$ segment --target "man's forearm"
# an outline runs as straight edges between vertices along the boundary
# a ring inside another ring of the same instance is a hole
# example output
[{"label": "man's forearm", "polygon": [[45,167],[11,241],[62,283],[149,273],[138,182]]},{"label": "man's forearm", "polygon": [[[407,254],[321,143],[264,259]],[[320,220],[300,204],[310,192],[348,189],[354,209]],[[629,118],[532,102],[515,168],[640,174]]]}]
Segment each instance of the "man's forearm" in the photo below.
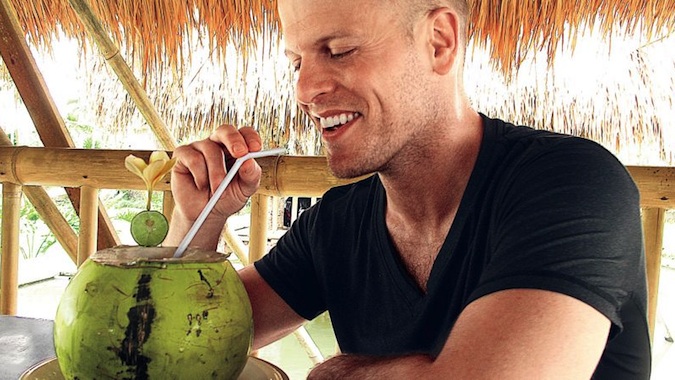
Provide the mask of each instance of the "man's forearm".
[{"label": "man's forearm", "polygon": [[[225,222],[208,218],[202,225],[192,241],[189,247],[198,247],[209,250],[216,250]],[[165,246],[178,246],[191,227],[194,222],[183,217],[179,210],[174,210],[168,234],[163,244]]]},{"label": "man's forearm", "polygon": [[321,380],[344,379],[350,378],[366,380],[373,379],[411,379],[420,378],[420,374],[424,373],[434,361],[429,356],[423,355],[415,355],[391,357],[380,357],[356,355],[342,354],[331,358],[313,368],[308,377],[308,380]]}]

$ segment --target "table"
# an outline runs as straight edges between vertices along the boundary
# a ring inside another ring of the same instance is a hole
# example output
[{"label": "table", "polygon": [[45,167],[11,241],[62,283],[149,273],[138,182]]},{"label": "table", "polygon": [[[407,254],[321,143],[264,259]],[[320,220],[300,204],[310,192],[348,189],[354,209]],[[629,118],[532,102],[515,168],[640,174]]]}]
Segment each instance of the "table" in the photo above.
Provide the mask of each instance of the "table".
[{"label": "table", "polygon": [[[0,380],[17,380],[26,371],[35,365],[55,356],[55,349],[53,339],[53,321],[49,320],[0,315]],[[238,380],[257,380],[261,379],[288,380],[288,376],[279,368],[261,359],[250,357]]]},{"label": "table", "polygon": [[18,317],[0,315],[0,380],[16,380],[27,370],[34,365],[56,355],[53,341],[53,321],[49,320]]}]

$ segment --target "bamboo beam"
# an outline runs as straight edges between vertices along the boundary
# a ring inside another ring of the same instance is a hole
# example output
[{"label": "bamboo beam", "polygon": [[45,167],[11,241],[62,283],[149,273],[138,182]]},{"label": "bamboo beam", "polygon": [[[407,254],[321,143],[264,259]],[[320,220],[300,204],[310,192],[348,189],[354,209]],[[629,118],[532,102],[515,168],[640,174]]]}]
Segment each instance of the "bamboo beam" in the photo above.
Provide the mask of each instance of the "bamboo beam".
[{"label": "bamboo beam", "polygon": [[[42,187],[36,186],[24,186],[23,191],[27,198],[31,203],[45,223],[53,233],[59,243],[74,262],[76,261],[77,249],[77,237],[75,233],[54,203],[47,192]],[[0,146],[13,146],[9,138],[1,128],[0,130]]]},{"label": "bamboo beam", "polygon": [[118,48],[108,35],[86,0],[70,0],[70,4],[74,9],[90,35],[95,41],[106,61],[111,67],[117,75],[157,138],[164,149],[173,150],[176,146],[175,140],[155,109],[145,91],[136,78],[128,65],[121,56]]},{"label": "bamboo beam", "polygon": [[97,235],[96,233],[97,229],[98,189],[88,186],[81,187],[81,206],[80,227],[78,244],[77,265],[78,267],[96,251],[97,242],[96,239]]},{"label": "bamboo beam", "polygon": [[[53,100],[31,52],[26,42],[14,8],[9,0],[0,0],[0,53],[44,145],[50,147],[74,147],[73,142]],[[99,210],[99,248],[105,248],[119,244],[119,239],[105,210],[102,206]],[[79,188],[65,188],[75,210],[79,215]]]},{"label": "bamboo beam", "polygon": [[59,113],[27,44],[15,11],[10,0],[0,0],[0,52],[7,68],[17,88],[41,139],[45,146],[62,147],[72,147],[74,144]]},{"label": "bamboo beam", "polygon": [[18,285],[19,236],[19,232],[21,201],[21,194],[22,190],[20,185],[12,184],[3,184],[2,199],[2,235],[1,240],[2,244],[0,270],[0,314],[7,315],[15,315],[17,311]]},{"label": "bamboo beam", "polygon": [[671,209],[675,208],[675,167],[657,167],[635,166],[628,166],[627,169],[640,190],[641,204],[644,207],[650,207],[666,209]]},{"label": "bamboo beam", "polygon": [[[130,153],[147,160],[152,152],[144,150],[111,150],[99,149],[93,150],[28,147],[0,147],[0,182],[8,182],[25,185],[62,186],[80,187],[86,185],[102,189],[131,189],[144,190],[146,185],[124,167],[124,158]],[[352,182],[357,179],[339,179],[333,176],[328,169],[325,157],[313,156],[281,156],[256,159],[263,169],[259,194],[274,196],[306,196],[311,197],[322,196],[325,191],[332,187]],[[646,167],[631,166],[626,167],[639,187],[642,206],[669,209],[675,209],[675,167]],[[170,190],[170,178],[168,174],[154,189],[161,191]]]},{"label": "bamboo beam", "polygon": [[267,247],[267,226],[269,206],[269,197],[262,194],[255,194],[251,199],[251,217],[249,237],[249,243],[248,262],[252,263],[260,259],[266,253]]},{"label": "bamboo beam", "polygon": [[[67,149],[57,148],[12,147],[0,147],[0,182],[8,182],[31,185],[80,187],[89,186],[101,189],[127,189],[146,190],[144,182],[124,167],[124,160],[127,155],[133,154],[147,161],[152,151]],[[170,190],[168,179],[155,186],[155,190]],[[43,162],[50,162],[48,166]]]},{"label": "bamboo beam", "polygon": [[296,195],[309,196],[322,196],[329,188],[353,182],[358,179],[339,179],[332,175],[328,168],[326,158],[322,156],[280,156],[276,157],[268,157],[257,159],[263,170],[259,192],[271,196],[292,196]]},{"label": "bamboo beam", "polygon": [[656,322],[659,283],[660,279],[661,261],[663,246],[663,239],[665,220],[665,210],[657,208],[644,208],[642,211],[642,218],[646,260],[646,265],[648,288],[648,319],[650,336],[653,342],[654,330]]}]

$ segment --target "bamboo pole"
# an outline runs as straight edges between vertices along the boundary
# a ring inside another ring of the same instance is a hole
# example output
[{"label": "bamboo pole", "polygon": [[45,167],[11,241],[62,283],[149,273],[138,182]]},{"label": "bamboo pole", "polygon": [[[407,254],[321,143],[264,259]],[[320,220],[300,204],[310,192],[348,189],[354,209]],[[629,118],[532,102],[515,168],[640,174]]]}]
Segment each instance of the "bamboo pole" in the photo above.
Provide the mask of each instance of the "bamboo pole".
[{"label": "bamboo pole", "polygon": [[96,211],[98,208],[98,189],[88,186],[81,187],[81,206],[80,227],[78,245],[77,266],[79,266],[96,251],[97,242],[96,240],[97,222]]},{"label": "bamboo pole", "polygon": [[291,208],[290,223],[292,224],[297,218],[298,214],[298,210],[299,198],[297,197],[292,197],[291,204]]},{"label": "bamboo pole", "polygon": [[2,244],[2,254],[0,268],[0,314],[7,315],[15,315],[17,311],[18,285],[19,236],[19,232],[21,201],[21,194],[22,190],[20,185],[12,184],[3,184],[2,213],[2,236],[1,240]]},{"label": "bamboo pole", "polygon": [[155,109],[145,91],[138,81],[128,65],[121,56],[118,48],[105,31],[86,0],[70,0],[70,4],[78,15],[91,37],[93,38],[107,62],[115,72],[157,138],[164,149],[173,150],[176,146],[175,140]]},{"label": "bamboo pole", "polygon": [[661,265],[661,260],[663,245],[663,239],[665,219],[665,210],[657,208],[644,208],[642,211],[642,218],[646,260],[646,266],[648,286],[648,319],[650,336],[653,342],[654,330],[656,322],[658,294]]},{"label": "bamboo pole", "polygon": [[263,171],[259,193],[274,196],[291,196],[295,195],[310,196],[322,196],[325,191],[332,187],[353,182],[359,179],[339,179],[332,175],[328,168],[326,158],[322,156],[279,156],[277,157],[267,157],[257,160]]},{"label": "bamboo pole", "polygon": [[[26,42],[14,8],[10,0],[0,0],[0,53],[13,80],[40,137],[44,145],[50,147],[73,147],[74,144],[62,119]],[[104,248],[119,244],[119,239],[105,210],[102,206],[99,210],[99,247]],[[66,192],[76,212],[79,213],[79,189],[65,187]]]},{"label": "bamboo pole", "polygon": [[[124,159],[129,153],[148,161],[151,151],[145,150],[113,150],[97,149],[93,150],[28,147],[0,147],[0,182],[8,182],[26,185],[59,186],[79,187],[87,185],[101,189],[128,189],[145,190],[145,184],[124,167]],[[329,188],[353,182],[358,179],[339,179],[333,176],[328,169],[325,157],[313,156],[282,156],[278,157],[264,157],[257,160],[263,170],[260,188],[257,193],[272,196],[302,196],[311,197],[322,196]],[[675,209],[675,167],[655,167],[627,166],[640,191],[641,206],[668,209]],[[161,191],[170,190],[170,176],[168,174],[154,189]],[[48,166],[43,162],[50,162]]]},{"label": "bamboo pole", "polygon": [[245,266],[249,264],[249,256],[247,248],[232,228],[228,222],[225,226],[223,233],[223,237],[224,241],[243,265]]},{"label": "bamboo pole", "polygon": [[271,219],[271,223],[270,230],[275,231],[279,229],[280,216],[282,225],[283,223],[283,215],[280,215],[278,212],[280,209],[282,198],[275,196],[271,197],[271,205],[273,212]]},{"label": "bamboo pole", "polygon": [[[42,187],[36,186],[24,186],[23,191],[27,198],[31,203],[45,223],[53,233],[59,243],[74,262],[76,261],[77,249],[77,237],[72,228],[65,219],[52,200],[49,195]],[[1,128],[0,130],[0,146],[13,146],[9,138]]]},{"label": "bamboo pole", "polygon": [[10,0],[0,0],[0,52],[7,68],[17,88],[41,139],[45,146],[62,147],[68,147],[75,146],[50,94],[33,56],[27,44],[15,10]]},{"label": "bamboo pole", "polygon": [[251,199],[251,219],[249,237],[249,245],[248,262],[253,263],[261,258],[266,253],[267,243],[267,226],[269,206],[269,196],[261,194],[255,194]]},{"label": "bamboo pole", "polygon": [[660,167],[638,166],[628,166],[627,168],[640,191],[641,203],[642,207],[649,207],[667,209],[671,209],[675,208],[675,167]]},{"label": "bamboo pole", "polygon": [[175,202],[171,191],[167,190],[163,192],[162,207],[162,212],[166,217],[168,222],[170,223],[171,222],[171,218],[175,206]]},{"label": "bamboo pole", "polygon": [[294,331],[294,335],[300,344],[305,350],[309,358],[313,364],[318,364],[324,361],[324,357],[316,344],[309,334],[303,325]]}]

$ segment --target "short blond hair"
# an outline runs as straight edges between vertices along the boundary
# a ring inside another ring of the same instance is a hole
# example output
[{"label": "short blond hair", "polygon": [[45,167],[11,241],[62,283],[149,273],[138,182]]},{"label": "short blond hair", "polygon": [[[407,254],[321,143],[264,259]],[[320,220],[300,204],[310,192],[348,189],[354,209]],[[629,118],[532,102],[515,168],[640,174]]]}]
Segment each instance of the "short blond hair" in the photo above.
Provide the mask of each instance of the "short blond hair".
[{"label": "short blond hair", "polygon": [[404,27],[412,33],[412,25],[421,17],[436,9],[443,7],[448,7],[456,11],[459,17],[459,31],[460,43],[466,44],[467,38],[467,32],[470,14],[470,7],[469,0],[397,0],[398,11],[404,16],[402,22]]}]

